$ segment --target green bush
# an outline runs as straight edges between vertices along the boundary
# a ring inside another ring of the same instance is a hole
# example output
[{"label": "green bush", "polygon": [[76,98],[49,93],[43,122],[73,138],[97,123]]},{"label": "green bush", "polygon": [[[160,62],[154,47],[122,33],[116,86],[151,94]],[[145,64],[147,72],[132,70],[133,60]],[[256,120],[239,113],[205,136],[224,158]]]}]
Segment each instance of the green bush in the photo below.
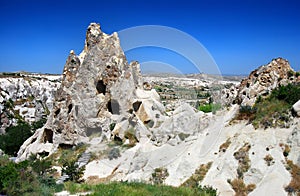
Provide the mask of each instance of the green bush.
[{"label": "green bush", "polygon": [[295,85],[291,84],[289,84],[285,86],[281,86],[278,88],[273,90],[271,94],[270,99],[276,99],[284,101],[290,105],[291,106],[295,103],[300,99],[300,86],[299,84]]},{"label": "green bush", "polygon": [[79,167],[76,163],[76,161],[69,161],[64,164],[62,169],[62,173],[67,175],[69,176],[68,181],[81,182],[81,179],[83,175],[83,173],[85,169],[85,167],[80,167],[79,169]]},{"label": "green bush", "polygon": [[18,122],[20,123],[16,126],[13,126],[6,128],[6,132],[4,135],[0,135],[0,148],[7,154],[14,156],[16,156],[19,149],[26,139],[27,139],[33,134],[31,130],[31,126],[27,123],[23,122]]},{"label": "green bush", "polygon": [[32,130],[34,131],[40,128],[42,128],[47,121],[47,119],[43,118],[41,118],[41,119],[32,123],[31,126]]}]

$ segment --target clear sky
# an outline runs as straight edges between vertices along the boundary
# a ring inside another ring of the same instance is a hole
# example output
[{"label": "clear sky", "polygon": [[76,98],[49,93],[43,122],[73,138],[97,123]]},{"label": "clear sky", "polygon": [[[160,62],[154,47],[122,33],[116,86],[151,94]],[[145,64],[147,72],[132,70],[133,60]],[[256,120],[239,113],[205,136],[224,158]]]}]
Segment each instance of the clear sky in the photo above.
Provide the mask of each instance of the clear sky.
[{"label": "clear sky", "polygon": [[[83,48],[86,29],[90,22],[96,22],[100,23],[103,31],[107,33],[117,32],[126,28],[142,25],[162,25],[175,28],[189,34],[199,41],[211,54],[223,74],[246,74],[261,65],[268,63],[272,58],[281,57],[288,59],[295,70],[300,70],[300,2],[291,0],[274,1],[268,0],[184,0],[178,1],[158,0],[116,0],[81,1],[71,0],[64,1],[46,0],[0,0],[0,72],[20,71],[21,70],[34,72],[53,73],[61,73],[67,57],[72,48],[78,55]],[[184,59],[179,60],[171,51],[152,48],[143,49],[126,52],[127,58],[131,60],[135,59],[139,61],[162,61],[175,67],[185,73],[195,72]]]}]

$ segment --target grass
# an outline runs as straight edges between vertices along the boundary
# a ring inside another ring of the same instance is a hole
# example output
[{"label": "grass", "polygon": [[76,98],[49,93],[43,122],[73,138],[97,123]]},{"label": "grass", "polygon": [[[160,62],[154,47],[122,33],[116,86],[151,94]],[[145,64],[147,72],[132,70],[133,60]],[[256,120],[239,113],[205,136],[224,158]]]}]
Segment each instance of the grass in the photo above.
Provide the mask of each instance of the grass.
[{"label": "grass", "polygon": [[208,162],[207,164],[201,164],[199,168],[195,170],[194,174],[181,185],[182,186],[194,188],[198,187],[200,183],[204,178],[206,174],[210,168],[212,164],[212,162]]},{"label": "grass", "polygon": [[213,112],[213,113],[222,108],[221,104],[218,103],[214,104],[212,103],[208,103],[210,104],[199,105],[198,110],[202,111],[206,113]]},{"label": "grass", "polygon": [[287,167],[286,165],[287,170],[291,173],[292,178],[289,184],[285,188],[286,192],[288,192],[290,194],[294,193],[294,195],[300,195],[300,167],[297,165],[292,162],[294,161],[288,160],[287,161]]},{"label": "grass", "polygon": [[193,189],[188,187],[175,187],[163,185],[154,185],[138,182],[110,182],[112,183],[104,184],[91,185],[85,184],[67,183],[65,187],[72,194],[82,192],[90,192],[92,196],[132,196],[141,196],[168,195],[197,196],[205,196],[216,195],[216,190],[206,187],[201,187]]}]

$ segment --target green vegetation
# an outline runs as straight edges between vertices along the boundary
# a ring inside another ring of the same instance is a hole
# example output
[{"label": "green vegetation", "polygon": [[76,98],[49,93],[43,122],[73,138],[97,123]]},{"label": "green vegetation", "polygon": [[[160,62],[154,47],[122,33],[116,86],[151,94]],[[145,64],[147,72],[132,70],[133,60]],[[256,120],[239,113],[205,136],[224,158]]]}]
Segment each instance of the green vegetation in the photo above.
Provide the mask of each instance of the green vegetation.
[{"label": "green vegetation", "polygon": [[23,122],[19,122],[19,124],[15,126],[13,126],[6,128],[6,132],[4,135],[0,135],[0,149],[1,149],[7,154],[14,156],[16,156],[19,149],[26,139],[30,137],[33,133],[31,127],[28,123]]},{"label": "green vegetation", "polygon": [[300,84],[289,84],[286,86],[281,86],[278,88],[273,90],[269,96],[265,98],[258,97],[256,102],[253,107],[247,106],[241,106],[238,114],[235,119],[238,120],[247,120],[256,128],[263,127],[261,128],[276,127],[288,127],[288,123],[290,119],[292,105],[297,102],[300,98]]},{"label": "green vegetation", "polygon": [[213,113],[217,111],[218,110],[220,110],[222,106],[220,105],[222,104],[217,103],[213,104],[215,103],[208,103],[210,104],[199,105],[198,110],[202,111],[206,113],[213,112]]},{"label": "green vegetation", "polygon": [[300,167],[297,165],[292,162],[294,161],[288,160],[287,161],[286,169],[291,173],[292,178],[289,184],[285,187],[285,191],[289,193],[289,195],[300,195]]},{"label": "green vegetation", "polygon": [[199,168],[195,170],[194,174],[181,185],[182,186],[193,188],[199,187],[200,183],[204,178],[206,174],[210,168],[212,164],[212,162],[208,162],[207,164],[201,164]]},{"label": "green vegetation", "polygon": [[151,176],[150,181],[154,183],[155,184],[159,184],[159,185],[164,183],[165,179],[169,176],[169,174],[166,168],[155,168],[154,172],[152,174],[152,178]]},{"label": "green vegetation", "polygon": [[68,161],[64,163],[62,169],[62,173],[63,173],[69,176],[68,181],[80,182],[82,181],[81,179],[84,173],[85,167],[79,167],[76,163],[76,161]]},{"label": "green vegetation", "polygon": [[[0,159],[0,194],[11,195],[53,195],[53,193],[62,190],[62,185],[56,185],[55,180],[51,177],[50,172],[51,172],[48,166],[44,167],[46,163],[42,161],[40,162],[36,160],[32,161],[24,161],[19,163],[15,163],[9,160],[7,156],[2,156]],[[39,169],[43,169],[42,173]]]},{"label": "green vegetation", "polygon": [[[66,182],[63,184],[57,185],[54,178],[52,177],[54,172],[50,165],[50,161],[37,159],[33,156],[27,161],[19,163],[15,163],[9,160],[7,156],[2,156],[0,159],[0,194],[9,195],[43,195],[48,196],[52,195],[56,192],[59,192],[63,190],[69,190],[72,194],[80,192],[91,192],[91,195],[112,195],[110,196],[127,195],[184,195],[191,196],[195,195],[205,196],[216,195],[216,190],[209,187],[197,187],[193,188],[185,187],[175,187],[160,185],[155,185],[143,183],[131,182],[133,183],[123,182],[114,182],[107,184],[100,184],[94,185],[83,183],[76,183],[76,177],[71,181]],[[71,172],[71,175],[77,172],[75,171]],[[70,168],[76,165],[73,163]],[[163,169],[158,171],[164,171]]]},{"label": "green vegetation", "polygon": [[188,187],[176,187],[161,185],[154,185],[138,182],[112,182],[108,184],[99,184],[95,185],[81,184],[67,183],[66,189],[72,193],[72,194],[80,192],[91,192],[90,196],[91,195],[98,196],[98,195],[105,196],[136,196],[145,195],[150,196],[159,195],[163,195],[167,196],[168,195],[173,196],[171,195],[192,196],[215,196],[217,192],[216,190],[209,187],[198,187],[193,189]]}]

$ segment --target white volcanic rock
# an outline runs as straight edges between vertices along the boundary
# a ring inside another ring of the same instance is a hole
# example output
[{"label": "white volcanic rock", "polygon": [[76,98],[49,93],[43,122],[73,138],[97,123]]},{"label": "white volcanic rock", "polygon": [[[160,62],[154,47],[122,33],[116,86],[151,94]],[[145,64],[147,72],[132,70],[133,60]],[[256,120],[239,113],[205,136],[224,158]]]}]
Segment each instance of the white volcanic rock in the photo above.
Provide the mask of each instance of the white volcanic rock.
[{"label": "white volcanic rock", "polygon": [[[48,111],[52,110],[55,92],[59,88],[61,76],[54,76],[38,74],[22,74],[14,76],[2,76],[0,79],[0,111],[1,117],[0,128],[4,130],[18,120],[14,119],[8,119],[9,114],[10,115],[14,116],[14,112],[16,112],[26,121],[30,123],[38,120],[48,115]],[[8,102],[11,102],[12,108],[7,108]]]},{"label": "white volcanic rock", "polygon": [[292,107],[292,108],[299,118],[300,116],[300,100],[296,102]]}]

